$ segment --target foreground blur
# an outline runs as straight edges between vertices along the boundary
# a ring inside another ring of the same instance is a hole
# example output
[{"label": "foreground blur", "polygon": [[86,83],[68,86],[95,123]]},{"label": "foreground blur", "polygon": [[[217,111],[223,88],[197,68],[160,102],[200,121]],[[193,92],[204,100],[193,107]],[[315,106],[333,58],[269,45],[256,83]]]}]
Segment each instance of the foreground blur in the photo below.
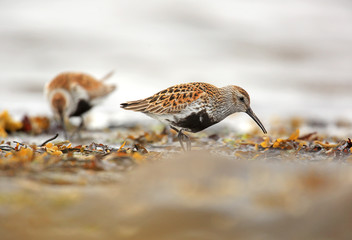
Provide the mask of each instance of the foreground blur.
[{"label": "foreground blur", "polygon": [[[285,163],[274,161],[261,162],[235,161],[228,157],[220,157],[205,153],[194,152],[189,154],[183,154],[146,164],[125,175],[102,175],[95,176],[107,184],[83,186],[61,186],[42,184],[35,181],[2,178],[0,190],[1,233],[2,239],[62,239],[68,237],[76,239],[224,239],[290,239],[348,239],[352,238],[350,227],[352,212],[351,204],[352,198],[352,167],[324,161],[292,166],[292,162]],[[82,173],[77,176],[84,178],[86,173]]]}]

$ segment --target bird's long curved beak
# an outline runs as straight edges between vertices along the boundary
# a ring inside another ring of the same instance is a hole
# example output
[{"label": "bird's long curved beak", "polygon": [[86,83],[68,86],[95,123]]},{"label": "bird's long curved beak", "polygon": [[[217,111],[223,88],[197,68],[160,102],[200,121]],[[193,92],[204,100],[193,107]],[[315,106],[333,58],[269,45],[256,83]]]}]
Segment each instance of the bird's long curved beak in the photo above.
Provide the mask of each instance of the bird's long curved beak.
[{"label": "bird's long curved beak", "polygon": [[262,130],[264,134],[265,133],[266,134],[267,132],[264,126],[259,119],[252,110],[251,108],[248,108],[246,112],[258,125]]},{"label": "bird's long curved beak", "polygon": [[65,120],[64,116],[62,112],[59,113],[60,118],[61,126],[63,130],[65,140],[69,139],[68,138],[67,132],[65,124]]}]

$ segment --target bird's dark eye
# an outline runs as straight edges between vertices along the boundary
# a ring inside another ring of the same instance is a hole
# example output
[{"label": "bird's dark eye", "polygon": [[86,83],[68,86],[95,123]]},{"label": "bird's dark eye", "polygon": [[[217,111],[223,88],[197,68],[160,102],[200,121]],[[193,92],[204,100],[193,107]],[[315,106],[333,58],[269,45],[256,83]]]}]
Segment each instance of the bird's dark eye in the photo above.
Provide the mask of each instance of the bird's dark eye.
[{"label": "bird's dark eye", "polygon": [[242,96],[238,98],[240,99],[239,100],[243,102],[244,102],[244,97]]}]

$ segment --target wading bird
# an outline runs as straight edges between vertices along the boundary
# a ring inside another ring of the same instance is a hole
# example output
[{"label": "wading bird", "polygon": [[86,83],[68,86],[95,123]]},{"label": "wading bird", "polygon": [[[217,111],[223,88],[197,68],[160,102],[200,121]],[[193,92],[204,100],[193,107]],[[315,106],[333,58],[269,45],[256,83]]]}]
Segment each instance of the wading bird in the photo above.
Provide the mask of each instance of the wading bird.
[{"label": "wading bird", "polygon": [[144,99],[122,103],[121,107],[127,110],[132,110],[141,112],[168,125],[178,133],[178,139],[183,150],[185,150],[183,142],[187,143],[187,150],[191,150],[191,143],[190,138],[182,131],[194,132],[198,132],[221,121],[231,114],[238,112],[245,112],[257,123],[264,133],[267,133],[266,129],[252,110],[250,106],[250,98],[247,92],[240,87],[232,85],[220,88],[207,83],[197,82],[192,83],[181,84],[170,87],[157,93],[150,97]]},{"label": "wading bird", "polygon": [[65,138],[67,139],[67,133],[65,124],[65,120],[71,117],[81,117],[81,122],[75,133],[80,131],[84,124],[83,117],[82,115],[88,111],[110,93],[115,90],[116,86],[105,84],[104,80],[108,79],[113,73],[112,71],[100,80],[98,80],[88,74],[72,72],[66,72],[58,75],[46,85],[44,89],[45,95],[54,114],[55,119],[60,123],[63,129]]}]

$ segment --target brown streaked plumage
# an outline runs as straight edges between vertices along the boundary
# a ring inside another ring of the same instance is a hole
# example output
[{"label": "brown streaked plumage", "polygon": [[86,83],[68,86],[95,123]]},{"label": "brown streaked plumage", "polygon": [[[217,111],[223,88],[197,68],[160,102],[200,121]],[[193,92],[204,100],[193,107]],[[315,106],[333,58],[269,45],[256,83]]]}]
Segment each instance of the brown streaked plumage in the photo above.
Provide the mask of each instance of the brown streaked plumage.
[{"label": "brown streaked plumage", "polygon": [[[88,95],[90,100],[92,100],[96,98],[103,97],[110,93],[115,89],[115,85],[106,85],[102,80],[98,80],[91,76],[87,74],[83,73],[69,72],[65,72],[67,73],[62,73],[56,76],[47,86],[47,90],[50,91],[60,88],[70,91],[76,86],[80,86],[86,91]],[[102,79],[104,80],[107,78],[105,77]],[[111,73],[107,74],[111,76]]]},{"label": "brown streaked plumage", "polygon": [[83,120],[82,115],[89,110],[103,98],[115,90],[116,86],[106,84],[102,81],[112,76],[112,72],[105,76],[102,80],[98,80],[88,74],[75,72],[66,72],[58,75],[45,86],[45,95],[54,114],[55,118],[60,121],[64,129],[65,137],[68,138],[65,130],[64,119],[71,117],[77,116],[81,117],[81,128],[83,125]]},{"label": "brown streaked plumage", "polygon": [[220,88],[207,83],[197,82],[193,83],[181,84],[170,87],[157,93],[150,97],[144,99],[122,103],[121,107],[127,110],[132,110],[142,112],[171,126],[170,127],[178,132],[179,140],[183,149],[183,139],[186,138],[187,142],[187,148],[190,149],[190,142],[188,137],[182,131],[198,132],[219,122],[233,113],[238,112],[245,112],[250,115],[252,119],[256,122],[265,134],[266,131],[263,125],[250,108],[250,98],[247,92],[243,89],[237,86],[228,86]]},{"label": "brown streaked plumage", "polygon": [[159,92],[148,98],[140,100],[128,102],[122,107],[127,110],[142,111],[140,112],[151,114],[164,114],[177,113],[181,111],[189,105],[189,104],[206,95],[215,95],[215,92],[206,92],[205,89],[213,89],[214,86],[204,83],[194,83],[192,84],[182,84],[171,87]]}]

